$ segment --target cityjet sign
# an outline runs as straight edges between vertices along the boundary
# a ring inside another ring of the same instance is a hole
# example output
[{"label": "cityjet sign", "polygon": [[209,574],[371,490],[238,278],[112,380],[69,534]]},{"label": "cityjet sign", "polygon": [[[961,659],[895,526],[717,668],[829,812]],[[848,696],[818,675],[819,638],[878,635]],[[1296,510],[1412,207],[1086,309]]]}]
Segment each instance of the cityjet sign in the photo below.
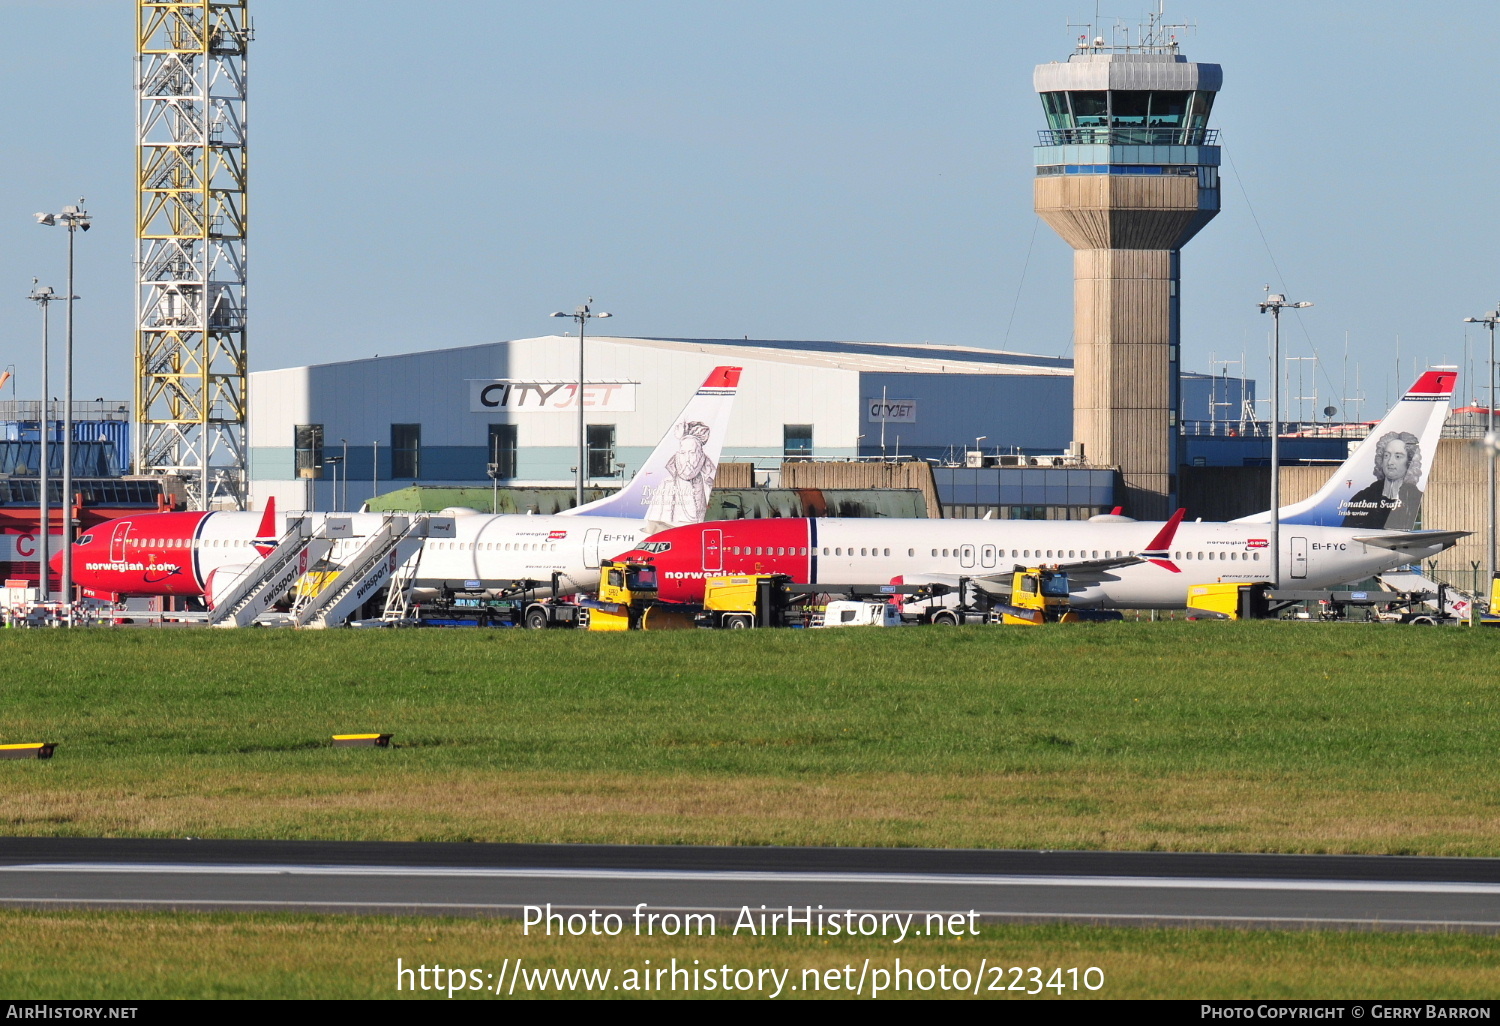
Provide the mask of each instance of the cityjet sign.
[{"label": "cityjet sign", "polygon": [[[470,412],[554,413],[578,410],[579,388],[577,382],[544,382],[507,379],[470,379]],[[634,413],[636,382],[586,382],[581,390],[584,410],[602,413]]]},{"label": "cityjet sign", "polygon": [[867,423],[917,423],[917,400],[906,400],[871,398],[865,400],[867,412]]}]

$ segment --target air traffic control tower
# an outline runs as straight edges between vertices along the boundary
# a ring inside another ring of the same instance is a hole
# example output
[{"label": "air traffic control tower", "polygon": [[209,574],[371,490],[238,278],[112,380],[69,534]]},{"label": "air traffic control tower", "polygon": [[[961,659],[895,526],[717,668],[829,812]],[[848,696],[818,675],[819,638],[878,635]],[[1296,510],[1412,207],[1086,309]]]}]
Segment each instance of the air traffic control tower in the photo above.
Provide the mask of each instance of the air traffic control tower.
[{"label": "air traffic control tower", "polygon": [[1220,209],[1218,134],[1206,126],[1222,77],[1220,65],[1189,62],[1155,19],[1135,45],[1105,45],[1104,38],[1083,36],[1067,61],[1037,65],[1033,78],[1049,123],[1035,151],[1034,209],[1075,251],[1074,436],[1089,463],[1120,467],[1126,513],[1140,519],[1164,519],[1175,506],[1178,436],[1180,250]]}]

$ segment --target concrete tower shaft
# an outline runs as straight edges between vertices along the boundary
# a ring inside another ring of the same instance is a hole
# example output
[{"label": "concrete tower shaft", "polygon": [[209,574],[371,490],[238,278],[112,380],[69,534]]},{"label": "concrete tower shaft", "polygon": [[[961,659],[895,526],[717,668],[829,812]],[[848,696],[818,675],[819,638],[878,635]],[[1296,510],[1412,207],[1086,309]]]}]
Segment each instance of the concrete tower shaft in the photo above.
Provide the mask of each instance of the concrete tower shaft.
[{"label": "concrete tower shaft", "polygon": [[1038,65],[1034,81],[1049,121],[1036,148],[1035,210],[1075,251],[1075,438],[1091,462],[1120,467],[1128,513],[1141,518],[1165,518],[1176,499],[1180,248],[1219,212],[1218,146],[1206,122],[1222,78],[1219,66],[1189,63],[1176,52],[1176,44],[1108,48],[1097,40],[1083,45],[1067,62]]}]

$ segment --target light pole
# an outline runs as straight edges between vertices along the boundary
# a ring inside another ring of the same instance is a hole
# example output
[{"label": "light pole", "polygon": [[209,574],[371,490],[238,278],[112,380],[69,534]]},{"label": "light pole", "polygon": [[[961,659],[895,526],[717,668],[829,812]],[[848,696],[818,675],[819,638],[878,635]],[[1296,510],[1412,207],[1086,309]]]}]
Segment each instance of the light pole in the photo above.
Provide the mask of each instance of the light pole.
[{"label": "light pole", "polygon": [[342,458],[344,470],[343,487],[343,492],[339,504],[340,511],[346,511],[348,503],[348,484],[350,476],[348,458],[348,444],[347,439],[340,439],[343,449],[343,453]]},{"label": "light pole", "polygon": [[1486,542],[1487,580],[1493,581],[1497,563],[1496,546],[1496,450],[1500,443],[1496,436],[1494,415],[1495,399],[1495,326],[1500,319],[1500,305],[1479,318],[1469,317],[1464,319],[1466,323],[1483,323],[1489,332],[1488,388],[1487,393],[1487,430],[1485,441],[1490,457],[1487,464],[1487,523]]},{"label": "light pole", "polygon": [[332,474],[330,503],[333,512],[341,511],[341,505],[339,501],[339,466],[345,461],[343,456],[325,456],[324,463],[332,468]]},{"label": "light pole", "polygon": [[27,297],[39,305],[43,316],[41,375],[42,392],[39,421],[39,526],[37,548],[39,563],[39,595],[42,602],[50,601],[50,482],[48,461],[49,455],[49,345],[49,304],[58,298],[51,287],[41,287],[34,277],[32,293]]},{"label": "light pole", "polygon": [[610,318],[612,314],[605,312],[592,312],[591,307],[593,300],[590,296],[585,304],[578,306],[572,314],[559,311],[549,315],[555,318],[571,317],[577,322],[579,334],[578,375],[576,400],[578,407],[577,423],[578,427],[578,464],[576,468],[575,507],[584,505],[584,483],[586,472],[586,449],[584,395],[584,332],[587,321],[592,318]]},{"label": "light pole", "polygon": [[1273,319],[1271,426],[1270,539],[1271,561],[1270,584],[1273,589],[1280,587],[1279,507],[1280,501],[1279,470],[1280,364],[1279,319],[1281,310],[1285,308],[1299,309],[1313,306],[1312,302],[1288,302],[1283,294],[1269,294],[1269,286],[1265,286],[1267,297],[1258,304],[1261,314],[1271,312]]},{"label": "light pole", "polygon": [[90,215],[80,206],[84,201],[80,198],[80,205],[66,205],[59,214],[39,213],[34,215],[37,222],[45,226],[63,225],[68,231],[68,278],[67,282],[65,364],[62,508],[63,513],[61,587],[63,602],[72,604],[72,545],[73,537],[72,504],[73,358],[74,322],[73,310],[74,290],[74,240],[78,230],[88,231],[91,226]]}]

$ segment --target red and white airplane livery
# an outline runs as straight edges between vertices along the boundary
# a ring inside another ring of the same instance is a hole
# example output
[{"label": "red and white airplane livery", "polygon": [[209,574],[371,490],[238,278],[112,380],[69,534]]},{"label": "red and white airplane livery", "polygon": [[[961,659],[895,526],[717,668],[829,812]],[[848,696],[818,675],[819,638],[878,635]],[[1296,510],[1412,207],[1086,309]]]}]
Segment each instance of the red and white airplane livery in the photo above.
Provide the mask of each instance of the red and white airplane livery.
[{"label": "red and white airplane livery", "polygon": [[[1267,512],[1227,523],[1183,522],[1180,510],[1169,522],[1139,522],[1116,514],[1084,521],[892,519],[772,519],[721,521],[678,527],[653,536],[631,555],[654,561],[664,601],[701,602],[704,577],[723,574],[785,573],[801,584],[956,583],[960,577],[1003,583],[1015,565],[1058,564],[1068,572],[1073,605],[1086,608],[1183,608],[1192,584],[1267,581],[1272,573]],[[1455,370],[1428,370],[1315,496],[1281,509],[1281,586],[1314,589],[1355,581],[1438,554],[1468,532],[1414,530],[1456,378]]]},{"label": "red and white airplane livery", "polygon": [[[633,547],[655,531],[704,519],[742,368],[715,367],[639,471],[619,492],[555,515],[481,514],[471,510],[444,510],[455,519],[455,538],[425,541],[415,584],[420,595],[445,587],[502,592],[528,581],[549,586],[554,573],[560,575],[560,593],[590,590],[598,585],[600,559]],[[111,599],[126,596],[204,596],[211,606],[217,583],[220,591],[273,549],[288,525],[270,502],[264,512],[166,512],[123,517],[106,523],[76,539],[74,553],[75,580],[90,597]],[[383,522],[379,513],[332,514],[351,518],[354,536],[366,536]],[[312,513],[314,527],[331,514]]]}]

